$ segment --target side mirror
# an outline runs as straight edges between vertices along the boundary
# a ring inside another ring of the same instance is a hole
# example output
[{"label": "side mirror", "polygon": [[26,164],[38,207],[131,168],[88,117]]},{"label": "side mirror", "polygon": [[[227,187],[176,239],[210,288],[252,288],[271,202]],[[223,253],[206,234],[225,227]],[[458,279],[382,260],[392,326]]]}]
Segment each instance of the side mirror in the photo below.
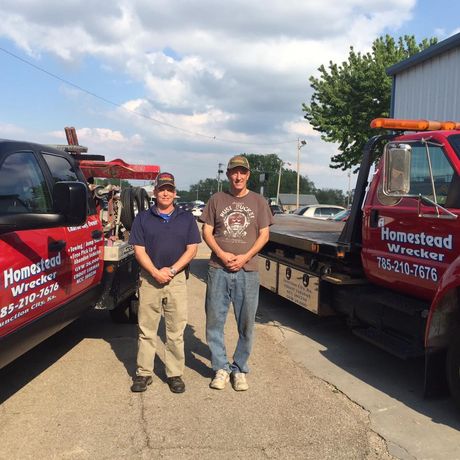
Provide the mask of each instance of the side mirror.
[{"label": "side mirror", "polygon": [[410,190],[411,156],[411,146],[407,144],[400,144],[391,142],[386,145],[384,155],[383,193],[388,196],[395,197],[400,197],[408,195]]},{"label": "side mirror", "polygon": [[88,205],[87,188],[85,184],[80,182],[57,182],[53,188],[53,198],[54,208],[52,213],[24,213],[0,214],[0,234],[24,230],[53,228],[67,226],[78,226],[82,225],[86,222]]},{"label": "side mirror", "polygon": [[81,182],[57,182],[53,188],[53,194],[54,212],[57,214],[63,215],[65,220],[65,225],[70,226],[77,226],[82,225],[86,222],[88,210],[88,203],[87,188],[85,184]]}]

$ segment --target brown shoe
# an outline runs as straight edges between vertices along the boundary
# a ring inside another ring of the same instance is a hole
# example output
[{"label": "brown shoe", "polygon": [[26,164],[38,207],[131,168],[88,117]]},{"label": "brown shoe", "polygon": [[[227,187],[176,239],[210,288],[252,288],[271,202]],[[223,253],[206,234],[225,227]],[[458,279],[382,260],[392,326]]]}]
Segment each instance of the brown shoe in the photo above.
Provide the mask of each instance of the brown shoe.
[{"label": "brown shoe", "polygon": [[172,393],[183,393],[185,390],[185,384],[180,376],[174,376],[176,377],[171,377],[167,378],[167,382]]},{"label": "brown shoe", "polygon": [[134,392],[142,392],[146,391],[148,385],[149,385],[153,382],[152,376],[135,376],[133,379],[133,383],[131,387],[131,391]]}]

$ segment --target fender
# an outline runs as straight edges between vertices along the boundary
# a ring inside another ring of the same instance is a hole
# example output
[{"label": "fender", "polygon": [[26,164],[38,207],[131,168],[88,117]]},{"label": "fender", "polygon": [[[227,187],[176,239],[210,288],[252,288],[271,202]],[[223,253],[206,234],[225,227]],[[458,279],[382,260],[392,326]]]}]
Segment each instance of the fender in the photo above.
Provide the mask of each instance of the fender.
[{"label": "fender", "polygon": [[439,283],[439,285],[431,305],[427,321],[425,336],[425,347],[432,350],[444,348],[448,346],[451,336],[459,325],[460,314],[459,309],[458,287],[460,286],[460,256],[458,256],[444,273]]}]

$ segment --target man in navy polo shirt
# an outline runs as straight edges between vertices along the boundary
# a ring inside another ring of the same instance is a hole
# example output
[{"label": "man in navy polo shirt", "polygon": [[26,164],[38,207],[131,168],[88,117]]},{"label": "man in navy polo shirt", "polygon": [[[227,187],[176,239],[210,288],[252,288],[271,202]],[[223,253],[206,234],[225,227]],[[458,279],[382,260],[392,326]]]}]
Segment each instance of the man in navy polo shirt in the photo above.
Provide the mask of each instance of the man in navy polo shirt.
[{"label": "man in navy polo shirt", "polygon": [[174,206],[176,191],[174,178],[172,174],[164,172],[158,175],[154,192],[156,204],[149,209],[138,214],[134,221],[129,240],[134,246],[136,258],[141,267],[139,296],[137,369],[131,388],[132,392],[144,392],[152,382],[154,356],[155,358],[158,326],[163,309],[166,327],[165,363],[167,382],[171,391],[175,393],[185,392],[185,385],[182,379],[185,365],[184,342],[183,336],[187,321],[187,300],[185,268],[196,255],[197,247],[201,240],[197,225],[192,214]]}]

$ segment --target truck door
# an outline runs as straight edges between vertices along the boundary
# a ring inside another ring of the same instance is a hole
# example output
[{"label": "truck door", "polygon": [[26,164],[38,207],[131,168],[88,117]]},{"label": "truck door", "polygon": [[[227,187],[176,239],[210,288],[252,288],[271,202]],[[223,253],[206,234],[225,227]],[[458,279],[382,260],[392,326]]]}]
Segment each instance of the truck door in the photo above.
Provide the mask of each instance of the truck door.
[{"label": "truck door", "polygon": [[[423,217],[418,214],[418,198],[406,198],[396,199],[385,196],[382,191],[382,173],[380,168],[377,174],[380,179],[364,209],[363,246],[362,257],[367,276],[376,283],[422,298],[431,298],[443,273],[459,252],[460,246],[456,236],[457,219],[438,218],[435,206],[421,203],[420,210]],[[428,144],[437,202],[451,211],[458,214],[458,205],[454,207],[449,195],[451,183],[459,179],[447,157],[444,150],[439,144]],[[420,194],[434,201],[426,144],[421,142],[410,143],[412,148],[411,163],[411,187],[410,194]]]},{"label": "truck door", "polygon": [[[50,229],[17,231],[0,235],[0,338],[56,308],[65,302],[70,286],[70,279],[67,275],[68,257],[64,249],[65,233],[64,228],[54,228]],[[50,190],[37,154],[31,150],[27,150],[13,151],[3,155],[0,159],[0,213],[5,214],[15,214],[19,216],[26,213],[51,213],[52,205]]]},{"label": "truck door", "polygon": [[[103,236],[101,223],[96,213],[94,203],[91,197],[88,197],[88,206],[89,212],[87,221],[84,225],[77,227],[68,227],[64,228],[65,236],[65,250],[69,264],[69,267],[67,275],[70,279],[69,288],[69,296],[73,297],[93,286],[99,283],[102,277],[103,269]],[[53,153],[42,152],[42,156],[46,164],[50,171],[51,177],[53,183],[61,181],[84,181],[83,176],[79,177],[77,170],[70,161],[66,158]]]}]

